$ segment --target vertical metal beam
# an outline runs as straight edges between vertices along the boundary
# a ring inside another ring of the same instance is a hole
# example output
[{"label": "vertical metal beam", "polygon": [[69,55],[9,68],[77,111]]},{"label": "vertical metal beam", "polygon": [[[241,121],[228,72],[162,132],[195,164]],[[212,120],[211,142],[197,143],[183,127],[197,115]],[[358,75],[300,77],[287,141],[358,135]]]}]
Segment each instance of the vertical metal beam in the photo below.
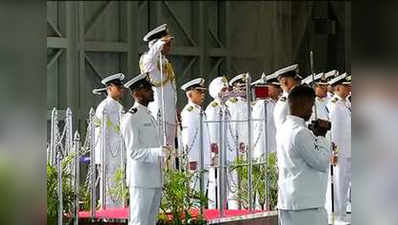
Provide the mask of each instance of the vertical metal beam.
[{"label": "vertical metal beam", "polygon": [[136,1],[128,1],[127,4],[127,35],[128,47],[127,68],[128,74],[138,74],[138,68],[137,64],[139,60],[138,57],[138,39],[137,35],[138,31],[138,25],[139,21],[138,12],[138,2]]},{"label": "vertical metal beam", "polygon": [[76,116],[71,119],[73,119],[72,123],[77,125],[79,120],[79,94],[80,90],[79,85],[79,73],[77,73],[77,48],[76,43],[77,39],[76,24],[77,6],[77,2],[71,1],[66,1],[64,2],[59,2],[59,4],[65,4],[66,30],[67,45],[66,52],[66,58],[65,62],[66,72],[66,100],[67,106],[71,108],[72,112],[74,112]]},{"label": "vertical metal beam", "polygon": [[345,23],[345,27],[344,34],[345,36],[344,41],[345,39],[344,44],[345,54],[344,71],[351,73],[351,3],[352,2],[348,1],[344,3],[345,5],[345,9],[344,7],[345,13],[345,17],[344,15]]},{"label": "vertical metal beam", "polygon": [[200,73],[203,77],[208,71],[208,53],[207,44],[208,30],[207,1],[200,1],[198,2],[199,6],[199,21],[198,23],[199,27],[199,31],[198,35],[199,35],[200,56]]},{"label": "vertical metal beam", "polygon": [[73,143],[74,149],[74,153],[76,154],[74,160],[74,172],[73,170],[74,176],[74,203],[74,221],[73,225],[78,225],[79,223],[79,203],[80,173],[80,136],[78,131],[76,131],[74,137],[74,145]]},{"label": "vertical metal beam", "polygon": [[225,1],[224,10],[225,10],[224,17],[224,24],[223,24],[225,28],[225,46],[227,50],[228,53],[226,57],[226,71],[227,73],[231,73],[232,71],[231,64],[232,66],[232,60],[231,53],[232,55],[231,46],[231,27],[229,22],[230,20],[231,1]]},{"label": "vertical metal beam", "polygon": [[[81,84],[79,88],[87,86],[85,84],[85,72],[86,74],[85,65],[85,54],[84,45],[85,33],[84,6],[84,1],[80,1],[75,3],[79,4],[78,5],[78,39],[79,59],[79,80]],[[80,96],[79,94],[79,107],[84,106],[88,106],[90,105],[86,102],[86,98],[82,98],[81,94]],[[83,110],[82,107],[81,110]],[[81,114],[80,112],[79,115]]]}]

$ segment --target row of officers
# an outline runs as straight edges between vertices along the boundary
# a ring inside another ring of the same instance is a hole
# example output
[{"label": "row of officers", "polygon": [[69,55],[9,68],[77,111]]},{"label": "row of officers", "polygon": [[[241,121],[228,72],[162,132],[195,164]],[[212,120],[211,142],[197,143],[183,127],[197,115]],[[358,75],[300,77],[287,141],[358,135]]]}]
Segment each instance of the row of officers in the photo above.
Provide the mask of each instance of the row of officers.
[{"label": "row of officers", "polygon": [[[216,208],[216,172],[213,166],[217,166],[218,155],[222,143],[227,153],[227,164],[231,164],[238,155],[250,150],[254,160],[264,156],[264,152],[277,152],[279,172],[279,184],[278,209],[290,211],[323,207],[328,199],[330,207],[330,184],[314,189],[303,199],[303,193],[296,194],[294,185],[298,184],[286,182],[293,176],[280,170],[287,164],[292,164],[294,160],[282,154],[282,143],[278,143],[278,136],[288,135],[280,130],[291,114],[289,106],[289,93],[298,87],[311,85],[316,95],[310,121],[318,118],[332,123],[325,137],[337,146],[339,159],[336,165],[335,182],[335,197],[337,219],[346,221],[346,206],[349,201],[348,194],[351,177],[351,76],[332,71],[302,78],[299,73],[297,64],[280,69],[267,76],[263,74],[260,79],[248,85],[246,74],[241,74],[228,81],[226,77],[216,77],[207,86],[203,78],[194,79],[181,86],[181,90],[185,92],[188,102],[181,112],[180,118],[177,112],[177,99],[176,76],[167,56],[170,52],[174,37],[170,35],[166,23],[150,31],[144,38],[150,48],[141,56],[139,64],[142,73],[123,83],[125,76],[120,73],[106,77],[101,81],[104,87],[92,91],[96,94],[104,93],[107,97],[98,106],[96,112],[96,140],[100,140],[102,127],[106,126],[106,142],[97,141],[95,151],[96,164],[101,165],[101,144],[105,142],[106,171],[106,189],[112,187],[112,176],[120,166],[123,153],[127,155],[126,178],[130,194],[130,217],[129,224],[154,224],[159,211],[162,183],[162,169],[165,156],[176,152],[177,147],[188,153],[190,169],[194,171],[198,169],[202,145],[204,153],[204,164],[208,171],[204,176],[209,201],[208,208]],[[236,191],[237,173],[231,170],[228,175],[227,208],[236,209],[240,206]],[[134,101],[134,106],[125,113],[120,114],[124,107],[119,103],[128,88]],[[123,203],[108,194],[105,201],[108,208],[123,207]],[[256,97],[250,107],[247,101],[246,90],[248,86],[253,89]],[[251,146],[249,147],[248,123],[249,107],[251,112],[252,125]],[[293,165],[295,173],[316,167]],[[310,187],[314,184],[313,177],[309,177],[299,184]],[[205,109],[204,104],[207,90],[213,100]],[[221,133],[218,121],[227,121]],[[326,174],[326,181],[329,173],[323,169],[316,172]],[[195,181],[192,186],[199,189],[199,181]],[[105,125],[101,123],[105,114],[107,116]],[[310,196],[324,196],[319,199]],[[303,186],[296,189],[301,191]]]}]

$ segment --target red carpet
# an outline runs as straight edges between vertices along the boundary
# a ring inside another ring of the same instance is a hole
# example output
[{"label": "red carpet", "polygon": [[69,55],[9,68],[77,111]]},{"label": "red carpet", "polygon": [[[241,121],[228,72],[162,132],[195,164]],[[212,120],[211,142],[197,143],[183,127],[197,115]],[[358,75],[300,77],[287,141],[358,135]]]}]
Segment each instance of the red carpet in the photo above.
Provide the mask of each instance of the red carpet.
[{"label": "red carpet", "polygon": [[[98,210],[96,213],[96,218],[115,219],[127,219],[128,217],[128,208],[117,208],[119,209],[114,209]],[[225,217],[240,216],[242,216],[250,214],[248,210],[225,210]],[[204,210],[204,212],[206,220],[210,220],[214,219],[219,218],[219,211],[214,209]],[[79,211],[79,217],[82,218],[89,218],[90,216],[90,212],[85,211],[81,211],[80,213]],[[200,210],[196,209],[195,208],[192,212],[192,213],[194,217],[198,215]],[[257,210],[254,212],[262,212],[261,210]]]}]

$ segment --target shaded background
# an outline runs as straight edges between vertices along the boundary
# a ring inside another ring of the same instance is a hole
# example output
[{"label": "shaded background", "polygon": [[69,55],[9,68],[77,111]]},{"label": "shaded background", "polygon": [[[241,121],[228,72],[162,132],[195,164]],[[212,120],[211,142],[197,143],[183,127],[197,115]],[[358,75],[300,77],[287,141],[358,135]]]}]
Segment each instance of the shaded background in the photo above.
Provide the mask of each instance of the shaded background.
[{"label": "shaded background", "polygon": [[[282,67],[298,62],[301,75],[309,76],[309,50],[313,48],[315,59],[315,72],[326,72],[333,69],[350,72],[351,3],[343,1],[198,1],[140,1],[128,2],[106,1],[49,1],[47,5],[47,97],[49,113],[54,106],[61,110],[71,107],[75,119],[74,123],[84,132],[85,123],[90,107],[95,107],[104,97],[91,94],[92,89],[100,86],[100,80],[104,77],[121,71],[130,79],[139,73],[138,61],[141,54],[147,50],[147,44],[141,40],[147,32],[160,24],[167,23],[170,31],[175,37],[170,60],[173,64],[177,77],[178,97],[178,108],[182,109],[186,102],[185,94],[178,88],[184,83],[197,77],[206,78],[207,85],[215,76],[226,75],[229,79],[243,72],[249,72],[253,79],[258,79],[262,72],[269,74]],[[125,97],[122,102],[127,109],[132,103],[130,97]],[[206,104],[211,100],[208,96]]]}]

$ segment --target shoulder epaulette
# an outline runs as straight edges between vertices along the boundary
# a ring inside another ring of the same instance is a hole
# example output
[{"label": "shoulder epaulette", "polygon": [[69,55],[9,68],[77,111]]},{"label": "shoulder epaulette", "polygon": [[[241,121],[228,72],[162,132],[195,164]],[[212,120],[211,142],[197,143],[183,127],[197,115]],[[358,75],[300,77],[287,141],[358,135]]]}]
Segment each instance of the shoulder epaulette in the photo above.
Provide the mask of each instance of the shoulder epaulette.
[{"label": "shoulder epaulette", "polygon": [[235,103],[239,100],[235,97],[231,97],[229,100],[230,102]]},{"label": "shoulder epaulette", "polygon": [[284,102],[288,99],[286,97],[280,97],[279,100]]},{"label": "shoulder epaulette", "polygon": [[333,103],[336,103],[338,100],[338,98],[334,98],[330,101]]},{"label": "shoulder epaulette", "polygon": [[214,107],[218,106],[218,102],[214,101],[211,103],[212,108],[213,107]]},{"label": "shoulder epaulette", "polygon": [[132,114],[134,114],[138,111],[137,108],[131,108],[128,112]]},{"label": "shoulder epaulette", "polygon": [[186,109],[190,112],[195,108],[192,106],[190,106]]}]

